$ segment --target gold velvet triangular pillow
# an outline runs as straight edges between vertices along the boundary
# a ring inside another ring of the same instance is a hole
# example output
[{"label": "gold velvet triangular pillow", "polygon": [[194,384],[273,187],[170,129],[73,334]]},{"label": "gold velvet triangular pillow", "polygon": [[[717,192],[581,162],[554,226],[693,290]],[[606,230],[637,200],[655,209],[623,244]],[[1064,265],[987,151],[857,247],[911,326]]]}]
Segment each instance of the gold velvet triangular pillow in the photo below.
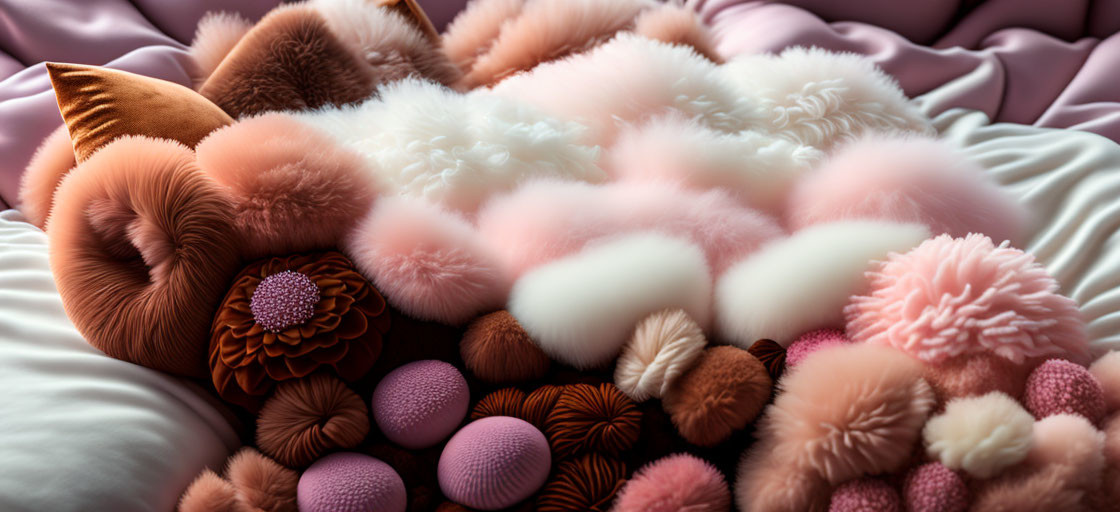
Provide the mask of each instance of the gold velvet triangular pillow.
[{"label": "gold velvet triangular pillow", "polygon": [[174,140],[192,148],[212,131],[233,122],[232,118],[216,105],[191,89],[171,82],[106,68],[72,64],[46,63],[61,113],[70,134],[77,162],[85,161],[93,153],[113,140],[128,135],[137,135]]}]

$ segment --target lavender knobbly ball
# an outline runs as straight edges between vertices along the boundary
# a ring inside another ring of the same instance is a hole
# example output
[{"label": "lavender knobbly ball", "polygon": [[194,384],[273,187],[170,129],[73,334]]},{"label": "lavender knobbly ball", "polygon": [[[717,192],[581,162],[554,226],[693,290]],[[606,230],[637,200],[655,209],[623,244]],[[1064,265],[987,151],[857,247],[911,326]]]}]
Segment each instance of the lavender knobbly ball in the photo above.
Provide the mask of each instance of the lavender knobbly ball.
[{"label": "lavender knobbly ball", "polygon": [[320,299],[320,291],[316,284],[307,276],[301,273],[289,270],[270,275],[262,280],[254,291],[250,300],[250,309],[255,321],[265,329],[274,333],[305,323],[312,318],[316,305]]}]

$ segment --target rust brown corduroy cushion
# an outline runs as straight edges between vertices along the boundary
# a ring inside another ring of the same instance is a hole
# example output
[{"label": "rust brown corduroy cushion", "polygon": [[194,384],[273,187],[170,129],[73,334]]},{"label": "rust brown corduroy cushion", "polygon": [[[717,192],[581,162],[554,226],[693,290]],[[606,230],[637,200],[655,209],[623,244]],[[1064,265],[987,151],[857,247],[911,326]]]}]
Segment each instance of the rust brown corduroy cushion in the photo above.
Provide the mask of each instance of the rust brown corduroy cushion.
[{"label": "rust brown corduroy cushion", "polygon": [[233,122],[232,118],[211,102],[191,89],[171,82],[106,68],[72,64],[46,63],[60,111],[70,134],[77,162],[82,162],[96,151],[115,139],[128,135],[135,135],[174,140],[192,148],[212,131]]},{"label": "rust brown corduroy cushion", "polygon": [[371,95],[377,85],[369,66],[360,60],[331,32],[322,16],[311,7],[296,5],[273,10],[242,38],[205,82],[199,92],[231,115],[238,118],[272,110],[309,110],[328,105],[342,105],[359,101]]}]

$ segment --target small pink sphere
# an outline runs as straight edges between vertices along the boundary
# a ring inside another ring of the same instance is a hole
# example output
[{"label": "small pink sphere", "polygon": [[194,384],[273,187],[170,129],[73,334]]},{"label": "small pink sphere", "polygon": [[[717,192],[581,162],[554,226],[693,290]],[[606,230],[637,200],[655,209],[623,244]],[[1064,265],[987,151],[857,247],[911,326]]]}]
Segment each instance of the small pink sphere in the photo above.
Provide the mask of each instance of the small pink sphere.
[{"label": "small pink sphere", "polygon": [[449,436],[458,426],[467,413],[469,405],[469,391],[466,380],[454,366],[442,361],[425,360],[409,363],[394,370],[384,377],[375,389],[372,399],[373,416],[382,433],[390,440],[407,449],[420,449],[432,446]]},{"label": "small pink sphere", "polygon": [[640,469],[621,490],[614,503],[613,512],[676,512],[684,510],[709,511],[729,510],[731,501],[729,488],[722,474],[711,464],[690,454],[677,454],[662,458]]},{"label": "small pink sphere", "polygon": [[851,343],[843,331],[836,329],[820,329],[803,334],[790,344],[786,351],[786,367],[791,369],[815,351],[828,347]]},{"label": "small pink sphere", "polygon": [[1057,359],[1050,359],[1038,366],[1028,377],[1023,399],[1024,406],[1038,419],[1057,414],[1065,413],[1081,415],[1094,424],[1098,424],[1106,412],[1103,389],[1099,381],[1085,368],[1073,362]]},{"label": "small pink sphere", "polygon": [[906,477],[903,490],[903,496],[907,509],[912,512],[964,512],[969,506],[969,493],[967,485],[959,475],[939,462],[931,462],[912,469]]},{"label": "small pink sphere", "polygon": [[468,424],[451,438],[445,446],[438,463],[438,482],[443,493],[454,502],[479,510],[496,510],[512,506],[528,498],[542,486],[547,478],[551,467],[551,454],[548,442],[544,435],[530,423],[512,417],[494,416],[481,419]]},{"label": "small pink sphere", "polygon": [[882,481],[874,478],[862,478],[842,484],[835,489],[832,494],[829,508],[829,512],[901,512],[903,507],[897,491]]},{"label": "small pink sphere", "polygon": [[343,452],[326,456],[312,464],[300,477],[297,489],[297,500],[300,512],[405,512],[407,503],[407,492],[400,476],[387,464],[375,458],[356,453]]}]

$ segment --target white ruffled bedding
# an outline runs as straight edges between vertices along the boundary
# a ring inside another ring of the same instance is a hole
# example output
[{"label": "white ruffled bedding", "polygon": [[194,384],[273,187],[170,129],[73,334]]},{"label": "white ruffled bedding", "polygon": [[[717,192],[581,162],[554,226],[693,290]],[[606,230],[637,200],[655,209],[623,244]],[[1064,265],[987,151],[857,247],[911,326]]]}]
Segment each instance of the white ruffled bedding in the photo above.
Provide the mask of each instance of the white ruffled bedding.
[{"label": "white ruffled bedding", "polygon": [[[14,211],[0,212],[0,390],[0,511],[47,511],[88,510],[143,511],[172,509],[180,493],[205,464],[216,468],[238,443],[236,433],[220,412],[182,381],[127,363],[111,359],[87,345],[67,320],[48,268],[46,236]],[[1092,345],[1099,352],[1120,347],[1120,151],[1120,147],[1108,139],[1088,133],[1006,124],[989,125],[985,114],[955,109],[938,116],[934,123],[943,136],[961,146],[1034,213],[1033,236],[1023,245],[1040,259],[1063,285],[1063,292],[1080,302],[1088,322]],[[938,103],[936,91],[921,100],[928,106]]]}]

